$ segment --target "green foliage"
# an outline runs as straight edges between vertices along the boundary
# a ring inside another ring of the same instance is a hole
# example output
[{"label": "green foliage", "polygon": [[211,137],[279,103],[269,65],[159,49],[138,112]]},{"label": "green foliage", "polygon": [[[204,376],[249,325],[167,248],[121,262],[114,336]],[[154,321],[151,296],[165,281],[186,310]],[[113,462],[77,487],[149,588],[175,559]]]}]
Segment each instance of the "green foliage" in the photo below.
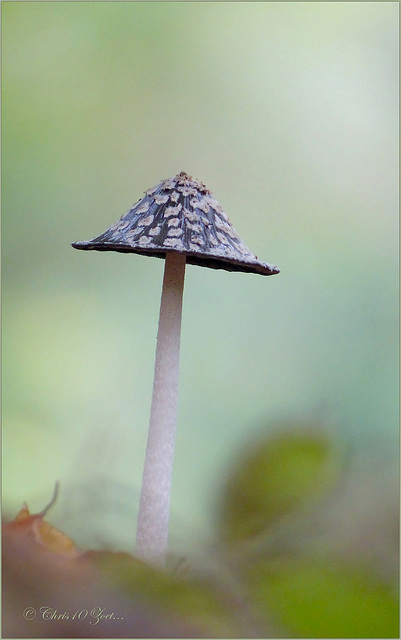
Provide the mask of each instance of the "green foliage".
[{"label": "green foliage", "polygon": [[370,572],[334,558],[309,557],[303,558],[270,559],[251,568],[250,585],[257,607],[263,612],[274,616],[286,629],[291,637],[322,638],[399,638],[399,614],[398,601],[392,589]]},{"label": "green foliage", "polygon": [[225,543],[241,557],[240,572],[255,608],[267,621],[283,629],[285,637],[328,638],[398,638],[398,602],[393,589],[358,558],[353,562],[333,557],[330,548],[317,554],[315,548],[306,552],[300,540],[296,546],[297,550],[290,553],[277,543],[274,554],[266,552],[266,547],[244,545],[259,536],[267,541],[274,525],[279,522],[280,528],[274,532],[277,539],[296,536],[296,515],[306,522],[311,513],[319,508],[321,499],[330,491],[339,475],[339,459],[333,443],[321,432],[309,428],[305,430],[287,431],[258,442],[234,469],[228,481],[221,510],[220,527]]},{"label": "green foliage", "polygon": [[105,553],[87,554],[100,568],[106,584],[113,584],[121,589],[133,599],[139,599],[145,604],[156,608],[162,615],[188,622],[192,628],[198,629],[201,636],[228,637],[234,637],[239,633],[244,636],[245,629],[241,634],[241,626],[231,606],[225,601],[223,592],[212,582],[196,577],[187,578],[167,573],[162,570],[149,566],[127,554]]},{"label": "green foliage", "polygon": [[241,541],[262,533],[273,523],[294,509],[322,496],[332,484],[338,474],[336,458],[331,442],[323,434],[316,432],[283,433],[257,444],[239,464],[235,469],[227,485],[221,512],[221,529],[223,538],[230,542]]}]

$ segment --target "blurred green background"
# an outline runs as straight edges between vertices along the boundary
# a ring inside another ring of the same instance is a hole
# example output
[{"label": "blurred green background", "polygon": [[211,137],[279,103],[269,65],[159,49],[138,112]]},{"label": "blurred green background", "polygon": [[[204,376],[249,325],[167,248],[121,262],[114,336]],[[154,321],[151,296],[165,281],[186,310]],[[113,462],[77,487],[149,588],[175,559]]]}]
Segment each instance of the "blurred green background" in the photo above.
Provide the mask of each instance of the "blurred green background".
[{"label": "blurred green background", "polygon": [[94,237],[116,221],[150,186],[183,170],[202,180],[213,191],[245,243],[260,259],[279,265],[281,274],[270,278],[188,266],[185,287],[181,357],[179,414],[172,500],[172,546],[189,547],[210,537],[216,500],[232,458],[261,432],[280,431],[280,425],[314,422],[339,442],[348,464],[363,480],[347,515],[368,509],[371,495],[388,500],[396,496],[398,440],[398,249],[397,189],[398,3],[3,2],[3,246],[3,506],[11,517],[25,499],[35,512],[49,501],[56,478],[61,481],[61,494],[50,518],[84,546],[108,546],[132,550],[150,405],[163,261],[134,255],[74,251],[69,243]]}]

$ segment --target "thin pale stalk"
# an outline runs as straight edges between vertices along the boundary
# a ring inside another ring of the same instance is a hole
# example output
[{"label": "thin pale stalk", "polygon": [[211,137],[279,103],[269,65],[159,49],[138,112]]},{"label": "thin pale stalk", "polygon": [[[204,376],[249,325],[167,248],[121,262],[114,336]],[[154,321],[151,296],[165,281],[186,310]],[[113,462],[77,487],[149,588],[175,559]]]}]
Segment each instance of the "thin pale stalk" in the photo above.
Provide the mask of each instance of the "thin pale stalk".
[{"label": "thin pale stalk", "polygon": [[137,528],[136,555],[142,559],[157,564],[164,565],[167,547],[171,481],[173,462],[177,413],[179,362],[182,305],[186,256],[174,253],[166,253],[166,259],[159,319],[152,401],[147,445],[140,500]]}]

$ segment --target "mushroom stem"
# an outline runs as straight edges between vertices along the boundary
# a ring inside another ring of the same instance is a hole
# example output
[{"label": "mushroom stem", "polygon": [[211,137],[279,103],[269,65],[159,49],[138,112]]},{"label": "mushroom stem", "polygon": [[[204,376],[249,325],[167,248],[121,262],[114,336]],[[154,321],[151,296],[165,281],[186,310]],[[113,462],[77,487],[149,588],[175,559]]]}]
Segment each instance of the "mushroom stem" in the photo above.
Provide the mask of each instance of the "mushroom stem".
[{"label": "mushroom stem", "polygon": [[183,294],[186,256],[178,253],[166,252],[164,276],[158,328],[154,379],[149,428],[137,526],[136,555],[142,559],[160,565],[164,565],[167,548],[170,494],[174,449],[177,410],[180,338]]}]

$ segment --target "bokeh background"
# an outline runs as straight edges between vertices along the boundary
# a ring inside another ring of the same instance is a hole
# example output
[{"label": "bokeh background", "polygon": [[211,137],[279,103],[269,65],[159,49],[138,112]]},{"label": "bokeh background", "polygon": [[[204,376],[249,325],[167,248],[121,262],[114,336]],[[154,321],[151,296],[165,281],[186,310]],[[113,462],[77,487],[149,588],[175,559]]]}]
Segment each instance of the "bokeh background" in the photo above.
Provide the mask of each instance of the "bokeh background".
[{"label": "bokeh background", "polygon": [[61,494],[50,518],[83,546],[132,550],[150,406],[163,261],[134,255],[73,251],[70,242],[94,237],[116,221],[150,186],[183,170],[202,180],[213,191],[244,241],[261,259],[279,265],[281,274],[270,278],[188,266],[186,278],[181,353],[179,414],[172,500],[172,544],[187,549],[211,539],[219,494],[227,471],[241,451],[261,433],[279,432],[283,425],[313,424],[331,435],[341,452],[349,475],[359,478],[346,517],[371,508],[371,500],[389,506],[397,495],[398,407],[397,46],[398,3],[3,2],[3,245],[3,508],[12,518],[24,500],[37,512],[49,501],[56,479],[61,481]]}]

